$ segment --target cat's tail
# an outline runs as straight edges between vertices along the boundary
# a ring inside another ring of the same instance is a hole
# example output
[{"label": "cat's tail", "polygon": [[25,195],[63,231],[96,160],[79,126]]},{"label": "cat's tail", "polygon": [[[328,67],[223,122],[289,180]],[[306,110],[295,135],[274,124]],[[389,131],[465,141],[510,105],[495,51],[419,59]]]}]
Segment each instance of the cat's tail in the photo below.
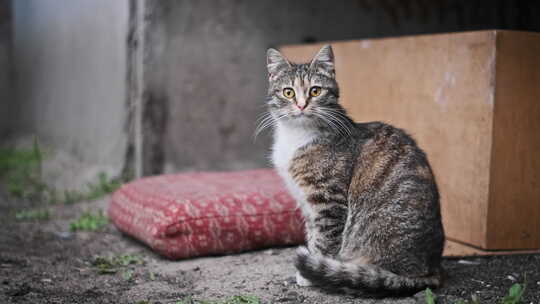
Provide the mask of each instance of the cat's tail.
[{"label": "cat's tail", "polygon": [[383,269],[375,265],[343,262],[332,258],[310,253],[306,247],[300,247],[297,253],[295,265],[300,274],[314,285],[329,291],[338,291],[350,294],[381,295],[396,294],[412,294],[428,287],[434,288],[439,286],[441,280],[439,276],[415,278],[402,276]]}]

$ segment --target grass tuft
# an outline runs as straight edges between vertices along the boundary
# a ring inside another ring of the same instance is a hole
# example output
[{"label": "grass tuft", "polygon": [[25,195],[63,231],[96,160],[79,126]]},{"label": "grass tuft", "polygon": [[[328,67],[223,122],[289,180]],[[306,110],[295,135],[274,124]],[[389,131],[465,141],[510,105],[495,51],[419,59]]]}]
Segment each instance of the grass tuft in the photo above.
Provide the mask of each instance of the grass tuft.
[{"label": "grass tuft", "polygon": [[0,149],[0,177],[4,180],[8,192],[12,195],[16,197],[28,199],[40,199],[46,187],[41,180],[41,168],[42,154],[35,140],[32,149],[18,149],[6,148]]},{"label": "grass tuft", "polygon": [[217,300],[201,300],[193,299],[192,297],[188,297],[173,303],[177,304],[260,304],[261,302],[260,298],[256,296],[248,295],[237,295],[221,301]]},{"label": "grass tuft", "polygon": [[70,229],[72,232],[81,231],[96,231],[101,229],[108,224],[108,219],[100,209],[97,213],[85,212],[76,220],[70,223]]},{"label": "grass tuft", "polygon": [[425,296],[426,304],[435,304],[436,297],[433,293],[430,288],[427,288],[425,291]]},{"label": "grass tuft", "polygon": [[[144,259],[140,256],[127,254],[113,257],[96,257],[92,263],[95,268],[99,274],[112,274],[116,273],[121,269],[127,267],[131,265],[141,265],[145,263]],[[128,279],[132,278],[133,272],[127,274],[125,270],[121,275],[125,278],[129,275]]]},{"label": "grass tuft", "polygon": [[17,211],[15,214],[15,218],[20,221],[37,221],[48,220],[50,217],[50,213],[49,209],[31,209],[29,210],[25,210]]},{"label": "grass tuft", "polygon": [[504,297],[501,303],[502,304],[520,304],[524,293],[526,288],[526,284],[520,284],[516,283],[510,288],[509,293],[508,295]]},{"label": "grass tuft", "polygon": [[87,189],[81,190],[76,189],[66,190],[61,193],[56,189],[45,184],[42,179],[42,172],[41,172],[43,156],[36,139],[31,149],[22,149],[4,148],[0,149],[0,178],[6,183],[6,188],[10,195],[20,198],[40,201],[51,204],[72,204],[81,201],[94,200],[102,197],[118,189],[121,185],[120,179],[110,178],[103,172],[98,174],[96,182],[87,183]]},{"label": "grass tuft", "polygon": [[[516,283],[511,286],[508,293],[499,303],[502,304],[522,304],[522,300],[526,287],[526,283],[522,284]],[[425,300],[426,304],[436,304],[436,297],[428,287],[425,291]],[[460,300],[454,304],[481,304],[476,295],[472,295],[470,300]]]}]

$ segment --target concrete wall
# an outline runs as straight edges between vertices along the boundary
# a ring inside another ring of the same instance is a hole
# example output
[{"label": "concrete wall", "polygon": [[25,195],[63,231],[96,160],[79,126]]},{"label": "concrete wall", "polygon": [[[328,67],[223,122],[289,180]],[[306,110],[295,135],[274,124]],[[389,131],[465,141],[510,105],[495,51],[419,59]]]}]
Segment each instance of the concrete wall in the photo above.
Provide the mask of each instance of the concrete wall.
[{"label": "concrete wall", "polygon": [[[190,1],[163,0],[147,2],[150,19],[146,46],[148,54],[145,76],[150,106],[165,114],[165,127],[154,131],[147,128],[146,139],[158,148],[147,153],[158,153],[157,158],[166,165],[168,171],[198,169],[214,169],[223,170],[266,166],[270,140],[268,134],[261,136],[256,143],[252,139],[257,117],[263,110],[266,82],[265,52],[268,47],[313,41],[340,40],[476,29],[484,27],[497,27],[500,7],[489,5],[478,9],[472,1],[435,1],[431,4],[424,1],[409,1],[397,2],[392,6],[385,5],[386,1],[336,1],[312,0],[296,1],[208,0]],[[162,144],[155,144],[156,138],[161,140]],[[508,15],[516,14],[513,10]]]},{"label": "concrete wall", "polygon": [[11,111],[11,107],[13,104],[13,78],[12,62],[11,23],[11,3],[7,0],[0,0],[0,79],[0,140],[4,138],[7,134],[11,120],[10,115]]},{"label": "concrete wall", "polygon": [[[263,134],[255,143],[252,137],[255,129],[257,116],[263,112],[266,87],[265,51],[269,47],[315,41],[340,40],[489,28],[540,29],[539,5],[530,6],[531,1],[459,1],[399,1],[387,6],[388,1],[368,0],[345,1],[305,0],[234,0],[148,0],[146,4],[146,32],[142,123],[143,147],[143,162],[145,174],[182,170],[203,169],[221,170],[254,168],[268,165],[269,134]],[[133,58],[132,48],[136,45],[131,34],[135,0],[17,0],[12,2],[15,79],[17,100],[8,98],[11,102],[0,105],[0,132],[4,122],[11,118],[9,128],[23,134],[36,134],[43,142],[65,152],[81,164],[77,169],[91,167],[117,174],[127,163],[126,154],[133,158],[133,137],[128,135],[127,127],[133,124],[133,99],[126,94],[131,89],[133,72],[142,67],[127,63]],[[10,63],[2,60],[3,31],[0,26],[0,66]],[[0,0],[0,8],[9,1]],[[0,76],[0,87],[6,83]]]},{"label": "concrete wall", "polygon": [[66,1],[44,0],[13,0],[13,24],[17,93],[18,101],[13,114],[16,118],[15,127],[19,133],[37,135],[40,141],[58,151],[64,151],[86,166],[116,174],[123,168],[126,148],[126,64],[129,5],[128,0],[88,0]]}]

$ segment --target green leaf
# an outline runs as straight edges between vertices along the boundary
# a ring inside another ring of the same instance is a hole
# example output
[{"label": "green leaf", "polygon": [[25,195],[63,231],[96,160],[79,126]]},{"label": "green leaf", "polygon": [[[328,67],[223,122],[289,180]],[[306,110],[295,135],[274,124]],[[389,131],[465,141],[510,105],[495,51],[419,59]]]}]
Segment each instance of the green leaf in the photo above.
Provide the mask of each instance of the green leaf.
[{"label": "green leaf", "polygon": [[260,300],[258,297],[249,295],[236,295],[238,296],[234,296],[226,301],[224,304],[260,304]]},{"label": "green leaf", "polygon": [[433,293],[430,288],[427,288],[425,291],[425,296],[426,304],[435,304],[436,297]]},{"label": "green leaf", "polygon": [[108,217],[104,216],[102,211],[100,210],[95,214],[89,212],[85,212],[76,220],[70,223],[70,229],[72,232],[79,231],[94,231],[98,230],[102,228],[108,224]]},{"label": "green leaf", "polygon": [[126,270],[122,272],[122,278],[127,281],[132,279],[134,271],[132,270]]},{"label": "green leaf", "polygon": [[504,304],[517,304],[521,303],[521,300],[525,290],[525,284],[521,285],[521,284],[516,283],[511,286],[511,287],[507,296],[504,297],[501,303]]},{"label": "green leaf", "polygon": [[50,211],[47,209],[42,209],[44,210],[38,209],[34,209],[36,210],[25,210],[19,211],[15,213],[15,217],[16,219],[21,221],[30,220],[48,220],[50,217]]}]

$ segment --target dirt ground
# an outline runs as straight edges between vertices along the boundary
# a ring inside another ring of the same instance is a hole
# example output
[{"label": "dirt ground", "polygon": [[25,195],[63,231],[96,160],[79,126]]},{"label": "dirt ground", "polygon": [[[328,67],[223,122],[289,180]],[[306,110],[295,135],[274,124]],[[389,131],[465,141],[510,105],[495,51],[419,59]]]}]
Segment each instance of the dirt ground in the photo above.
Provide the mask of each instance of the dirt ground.
[{"label": "dirt ground", "polygon": [[[14,211],[29,206],[28,202],[10,199],[0,190],[0,298],[0,303],[173,303],[190,296],[194,299],[217,300],[236,295],[256,295],[265,303],[424,303],[423,293],[409,298],[373,300],[340,295],[329,295],[312,288],[300,288],[294,284],[292,260],[295,248],[270,249],[235,255],[201,258],[178,261],[171,261],[156,255],[142,244],[121,234],[110,224],[101,232],[69,232],[69,223],[85,210],[107,209],[108,198],[92,202],[85,202],[67,206],[55,206],[51,220],[39,222],[22,222],[15,220]],[[434,291],[438,296],[438,303],[455,303],[459,299],[466,299],[475,294],[484,304],[498,303],[514,282],[527,282],[524,303],[540,303],[540,255],[522,255],[516,256],[458,259],[450,259],[443,261],[449,277],[444,287]],[[145,263],[125,267],[115,274],[100,274],[92,264],[97,256],[108,256],[132,254],[141,256]]]}]

